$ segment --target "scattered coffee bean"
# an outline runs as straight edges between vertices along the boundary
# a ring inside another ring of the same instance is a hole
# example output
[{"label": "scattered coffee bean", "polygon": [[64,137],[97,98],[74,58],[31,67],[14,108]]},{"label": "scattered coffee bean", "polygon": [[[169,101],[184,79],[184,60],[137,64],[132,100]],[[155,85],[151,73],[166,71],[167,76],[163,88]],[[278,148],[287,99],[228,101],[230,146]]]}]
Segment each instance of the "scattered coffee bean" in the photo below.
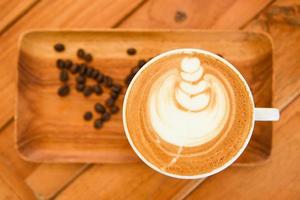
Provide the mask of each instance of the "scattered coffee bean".
[{"label": "scattered coffee bean", "polygon": [[114,114],[118,112],[119,112],[119,107],[115,105],[111,107],[110,110],[111,113]]},{"label": "scattered coffee bean", "polygon": [[98,84],[94,86],[93,89],[94,93],[98,95],[102,94],[103,92],[103,91],[100,85],[99,86]]},{"label": "scattered coffee bean", "polygon": [[93,58],[92,59],[92,55],[88,53],[88,54],[85,55],[84,60],[87,62],[91,62]]},{"label": "scattered coffee bean", "polygon": [[95,69],[91,67],[87,67],[86,74],[86,76],[91,77],[92,77],[92,74],[94,70]]},{"label": "scattered coffee bean", "polygon": [[88,112],[90,111],[86,112],[84,115],[84,119],[87,121],[90,121],[93,117],[93,116],[92,112]]},{"label": "scattered coffee bean", "polygon": [[96,119],[94,123],[94,128],[99,129],[103,126],[103,122],[101,118],[97,119]]},{"label": "scattered coffee bean", "polygon": [[111,91],[111,94],[110,95],[112,99],[116,100],[118,97],[119,95],[120,94],[114,91]]},{"label": "scattered coffee bean", "polygon": [[59,77],[60,81],[65,82],[69,80],[69,78],[68,71],[66,69],[62,69],[60,72],[60,73]]},{"label": "scattered coffee bean", "polygon": [[70,72],[73,74],[75,74],[79,72],[80,66],[77,64],[73,64],[71,68],[70,67]]},{"label": "scattered coffee bean", "polygon": [[132,74],[136,74],[140,69],[141,68],[137,66],[137,67],[132,68],[131,72]]},{"label": "scattered coffee bean", "polygon": [[85,86],[84,84],[78,83],[76,85],[76,89],[78,92],[82,92],[84,90]]},{"label": "scattered coffee bean", "polygon": [[104,85],[107,87],[111,87],[113,85],[113,81],[111,77],[107,76],[105,76],[104,79]]},{"label": "scattered coffee bean", "polygon": [[58,59],[56,62],[57,67],[60,69],[64,69],[65,67],[65,63],[62,59]]},{"label": "scattered coffee bean", "polygon": [[65,66],[68,70],[69,69],[71,68],[73,64],[71,60],[70,59],[66,59],[68,60],[65,60]]},{"label": "scattered coffee bean", "polygon": [[92,73],[92,76],[90,76],[94,79],[98,79],[97,78],[99,74],[99,71],[96,69],[94,69]]},{"label": "scattered coffee bean", "polygon": [[112,85],[111,90],[117,93],[120,93],[122,89],[122,86],[118,84],[113,84],[113,87]]},{"label": "scattered coffee bean", "polygon": [[84,84],[86,82],[86,78],[85,77],[80,75],[81,76],[77,76],[76,78],[76,82],[79,83]]},{"label": "scattered coffee bean", "polygon": [[110,98],[106,100],[105,103],[106,106],[111,107],[114,105],[115,101],[113,98]]},{"label": "scattered coffee bean", "polygon": [[125,82],[125,84],[129,85],[132,80],[134,76],[134,74],[130,74],[126,77]]},{"label": "scattered coffee bean", "polygon": [[145,64],[146,64],[146,60],[144,59],[140,59],[138,62],[137,66],[140,68]]},{"label": "scattered coffee bean", "polygon": [[101,104],[100,103],[96,103],[95,106],[95,111],[99,113],[103,113],[102,114],[106,112],[106,108]]},{"label": "scattered coffee bean", "polygon": [[58,95],[64,97],[62,96],[66,96],[70,93],[70,89],[69,85],[65,84],[59,88],[58,91]]},{"label": "scattered coffee bean", "polygon": [[65,46],[61,43],[58,43],[54,45],[54,47],[55,51],[60,52],[64,51],[65,50]]},{"label": "scattered coffee bean", "polygon": [[93,93],[93,88],[90,86],[86,86],[83,91],[84,96],[88,97],[89,96]]},{"label": "scattered coffee bean", "polygon": [[85,57],[85,51],[82,49],[78,49],[77,54],[78,58],[84,59],[83,58]]},{"label": "scattered coffee bean", "polygon": [[85,74],[86,76],[87,66],[83,64],[82,64],[80,65],[79,74],[84,76]]},{"label": "scattered coffee bean", "polygon": [[97,82],[99,83],[103,83],[104,81],[104,75],[101,73],[99,73],[96,79]]},{"label": "scattered coffee bean", "polygon": [[136,50],[135,48],[128,48],[127,50],[127,54],[130,55],[135,55],[137,51]]},{"label": "scattered coffee bean", "polygon": [[101,120],[104,122],[109,120],[111,116],[109,112],[106,112],[101,116]]}]

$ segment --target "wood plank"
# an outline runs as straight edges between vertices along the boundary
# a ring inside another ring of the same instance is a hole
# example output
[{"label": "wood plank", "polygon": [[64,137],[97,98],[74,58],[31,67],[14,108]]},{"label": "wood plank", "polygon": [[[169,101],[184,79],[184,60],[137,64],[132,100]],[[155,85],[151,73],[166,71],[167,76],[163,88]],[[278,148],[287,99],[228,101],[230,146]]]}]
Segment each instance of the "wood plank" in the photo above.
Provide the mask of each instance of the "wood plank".
[{"label": "wood plank", "polygon": [[85,173],[78,178],[56,198],[57,200],[70,199],[108,199],[112,198],[119,199],[182,199],[199,184],[203,181],[201,180],[196,180],[192,181],[188,180],[181,180],[167,177],[156,172],[143,164],[129,164],[111,165],[105,164],[107,165],[95,165]]},{"label": "wood plank", "polygon": [[97,1],[89,0],[78,0],[74,4],[72,0],[58,1],[45,0],[36,5],[29,13],[16,22],[12,28],[1,35],[0,42],[1,44],[0,49],[1,53],[0,58],[0,65],[1,63],[0,73],[1,77],[0,86],[1,93],[0,94],[1,101],[0,108],[0,127],[2,127],[8,120],[12,118],[14,111],[15,87],[15,78],[18,48],[17,47],[17,41],[21,34],[26,30],[40,28],[38,29],[69,28],[105,28],[114,26],[136,7],[144,1],[142,0],[118,0],[114,1],[108,0]]},{"label": "wood plank", "polygon": [[299,68],[300,58],[299,54],[300,50],[300,13],[299,9],[300,5],[299,1],[292,0],[294,1],[280,0],[282,1],[277,1],[257,18],[247,25],[245,28],[247,30],[264,31],[269,33],[273,40],[274,50],[274,83],[275,93],[274,102],[276,107],[284,108],[300,94],[300,66]]},{"label": "wood plank", "polygon": [[0,6],[1,10],[0,15],[0,35],[23,15],[29,10],[37,3],[40,1],[38,0],[23,0],[22,2],[19,0],[4,0],[0,1]]},{"label": "wood plank", "polygon": [[185,1],[177,0],[150,0],[144,4],[144,5],[121,24],[121,27],[138,28],[219,28],[217,29],[224,28],[228,29],[236,28],[240,28],[253,18],[264,8],[273,0],[260,0],[262,1],[250,0],[246,1],[240,0],[227,0],[223,1],[213,0],[209,1],[201,0],[196,1],[190,0]]},{"label": "wood plank", "polygon": [[299,199],[300,195],[300,159],[300,150],[299,146],[300,142],[300,136],[299,131],[300,127],[299,123],[300,119],[300,97],[292,103],[282,112],[280,121],[275,123],[275,128],[273,144],[273,150],[271,160],[265,165],[253,168],[236,168],[232,167],[208,179],[190,195],[188,199],[253,199]]}]

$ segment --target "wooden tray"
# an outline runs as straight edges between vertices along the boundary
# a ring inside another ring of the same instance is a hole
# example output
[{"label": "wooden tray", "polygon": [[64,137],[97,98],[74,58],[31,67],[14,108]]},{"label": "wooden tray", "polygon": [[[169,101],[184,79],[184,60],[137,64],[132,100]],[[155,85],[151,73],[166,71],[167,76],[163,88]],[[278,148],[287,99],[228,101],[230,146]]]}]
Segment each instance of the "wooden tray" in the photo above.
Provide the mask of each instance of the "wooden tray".
[{"label": "wooden tray", "polygon": [[[249,84],[254,95],[256,106],[265,107],[272,107],[272,46],[269,38],[263,34],[259,33],[232,31],[150,31],[104,30],[102,31],[35,31],[27,33],[21,38],[18,65],[18,89],[16,115],[16,143],[21,156],[25,159],[36,162],[83,162],[106,163],[138,162],[139,160],[130,147],[123,132],[121,113],[115,116],[100,130],[95,130],[91,122],[85,122],[82,118],[84,111],[93,110],[94,104],[99,101],[103,101],[104,97],[92,96],[87,99],[73,89],[68,97],[63,98],[57,97],[57,89],[60,84],[58,77],[58,70],[55,63],[57,58],[69,58],[77,61],[76,52],[77,48],[83,48],[92,53],[94,58],[91,65],[110,75],[121,84],[132,67],[142,58],[149,58],[168,50],[179,48],[201,48],[219,54],[236,66],[245,77]],[[266,160],[269,156],[271,151],[272,131],[272,124],[260,122],[256,124],[253,136],[247,148],[236,164],[240,165],[247,164],[256,164]],[[65,43],[66,49],[63,53],[58,53],[53,50],[53,45],[58,42]],[[133,56],[128,56],[125,51],[130,47],[137,48],[137,54]],[[118,104],[122,104],[123,95]],[[70,81],[74,86],[74,78]]]}]

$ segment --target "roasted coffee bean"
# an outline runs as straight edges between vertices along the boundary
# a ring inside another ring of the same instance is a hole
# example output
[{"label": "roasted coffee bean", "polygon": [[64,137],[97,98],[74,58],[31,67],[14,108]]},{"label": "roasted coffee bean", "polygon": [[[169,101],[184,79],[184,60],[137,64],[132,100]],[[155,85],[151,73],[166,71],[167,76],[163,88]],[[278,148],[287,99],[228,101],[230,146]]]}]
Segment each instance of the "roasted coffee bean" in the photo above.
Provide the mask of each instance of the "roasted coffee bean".
[{"label": "roasted coffee bean", "polygon": [[141,68],[137,66],[137,67],[132,68],[131,72],[132,74],[136,74],[140,69]]},{"label": "roasted coffee bean", "polygon": [[100,103],[96,103],[94,109],[95,107],[95,111],[99,113],[103,113],[102,114],[106,112],[106,108],[101,104]]},{"label": "roasted coffee bean", "polygon": [[104,75],[101,73],[99,73],[96,79],[97,82],[99,83],[103,83],[104,81]]},{"label": "roasted coffee bean", "polygon": [[99,86],[98,84],[94,86],[93,89],[94,93],[98,95],[102,94],[103,92],[103,91],[100,85]]},{"label": "roasted coffee bean", "polygon": [[130,55],[135,55],[137,51],[136,50],[135,48],[128,48],[127,50],[127,54]]},{"label": "roasted coffee bean", "polygon": [[89,111],[85,113],[84,116],[84,120],[89,121],[93,118],[93,116],[92,112],[89,112]]},{"label": "roasted coffee bean", "polygon": [[84,96],[88,97],[89,96],[93,93],[93,88],[90,86],[86,86],[83,91]]},{"label": "roasted coffee bean", "polygon": [[85,86],[84,84],[78,83],[76,85],[76,89],[78,92],[82,92],[84,90]]},{"label": "roasted coffee bean", "polygon": [[65,66],[68,70],[69,69],[71,68],[73,64],[71,60],[70,59],[66,59],[68,60],[65,60]]},{"label": "roasted coffee bean", "polygon": [[94,128],[99,129],[103,126],[103,122],[101,118],[97,119],[94,121]]},{"label": "roasted coffee bean", "polygon": [[112,99],[116,100],[118,97],[119,95],[120,94],[114,91],[111,91],[110,95]]},{"label": "roasted coffee bean", "polygon": [[111,113],[114,114],[118,112],[119,112],[119,107],[115,105],[111,107],[110,110]]},{"label": "roasted coffee bean", "polygon": [[84,84],[86,82],[86,78],[85,77],[80,75],[81,76],[77,76],[76,78],[76,82],[79,83]]},{"label": "roasted coffee bean", "polygon": [[60,69],[64,69],[65,67],[65,63],[62,59],[58,59],[56,62],[57,67]]},{"label": "roasted coffee bean", "polygon": [[104,122],[109,120],[111,116],[109,112],[106,112],[101,116],[101,120]]},{"label": "roasted coffee bean", "polygon": [[115,103],[115,100],[112,98],[110,98],[105,101],[105,105],[108,107],[112,107]]},{"label": "roasted coffee bean", "polygon": [[118,84],[113,84],[113,87],[112,85],[111,90],[117,93],[120,93],[122,89],[122,86]]},{"label": "roasted coffee bean", "polygon": [[129,85],[134,76],[134,74],[130,74],[126,77],[125,82],[125,84]]},{"label": "roasted coffee bean", "polygon": [[80,65],[79,74],[85,76],[87,71],[87,66],[83,64]]},{"label": "roasted coffee bean", "polygon": [[78,49],[77,52],[78,59],[79,58],[83,59],[85,56],[85,51],[83,49]]},{"label": "roasted coffee bean", "polygon": [[60,73],[59,77],[60,81],[65,82],[69,80],[69,78],[68,71],[66,69],[62,69],[60,72]]},{"label": "roasted coffee bean", "polygon": [[92,76],[90,76],[94,79],[98,79],[97,78],[99,74],[99,71],[96,69],[94,69],[92,73]]},{"label": "roasted coffee bean", "polygon": [[70,89],[69,85],[65,84],[59,88],[58,91],[58,95],[64,97],[62,96],[66,96],[70,93]]},{"label": "roasted coffee bean", "polygon": [[87,62],[91,62],[93,60],[92,55],[88,53],[89,54],[87,54],[84,56],[84,60]]},{"label": "roasted coffee bean", "polygon": [[86,74],[86,76],[91,77],[92,77],[92,74],[94,70],[95,69],[91,67],[87,67]]},{"label": "roasted coffee bean", "polygon": [[70,67],[70,72],[73,74],[75,74],[79,72],[80,66],[77,64],[73,64],[71,68]]},{"label": "roasted coffee bean", "polygon": [[144,59],[140,59],[138,62],[137,66],[140,68],[145,64],[146,64],[146,60]]},{"label": "roasted coffee bean", "polygon": [[105,76],[104,79],[104,85],[107,87],[111,87],[113,85],[113,81],[111,77],[107,76]]},{"label": "roasted coffee bean", "polygon": [[61,43],[58,43],[54,45],[54,47],[55,51],[60,52],[64,51],[65,50],[65,46]]}]

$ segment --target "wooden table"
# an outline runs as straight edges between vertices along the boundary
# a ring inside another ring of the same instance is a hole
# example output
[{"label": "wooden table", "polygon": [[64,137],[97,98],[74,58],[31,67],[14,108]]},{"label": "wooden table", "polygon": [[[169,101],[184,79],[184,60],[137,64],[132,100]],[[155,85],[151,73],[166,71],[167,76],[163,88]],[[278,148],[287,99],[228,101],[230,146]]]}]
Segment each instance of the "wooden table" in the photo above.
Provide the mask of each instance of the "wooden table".
[{"label": "wooden table", "polygon": [[[229,0],[222,1],[213,0],[209,1],[201,0],[197,1],[163,0],[67,0],[63,1],[43,0],[2,0],[0,4],[1,9],[0,16],[0,64],[0,158],[0,199],[47,199],[51,198],[64,199],[101,199],[100,195],[105,198],[115,197],[132,199],[131,192],[139,193],[139,187],[145,187],[152,182],[144,182],[134,183],[135,179],[125,178],[128,165],[113,166],[107,165],[75,164],[42,164],[26,162],[19,157],[14,145],[14,123],[15,77],[17,61],[17,41],[20,35],[29,29],[72,28],[96,29],[103,28],[192,29],[236,29],[268,32],[272,37],[274,44],[274,105],[281,109],[281,120],[274,124],[273,150],[271,159],[262,166],[243,168],[231,167],[221,173],[207,179],[200,185],[193,183],[190,190],[180,194],[176,193],[178,186],[164,186],[158,189],[157,194],[162,193],[170,195],[163,195],[179,199],[184,198],[193,199],[300,199],[300,191],[300,89],[300,2],[296,0],[280,0],[276,1],[266,0],[257,1]],[[139,172],[143,165],[137,164],[129,166]],[[142,196],[147,199],[151,199],[151,194],[146,193]]]}]

